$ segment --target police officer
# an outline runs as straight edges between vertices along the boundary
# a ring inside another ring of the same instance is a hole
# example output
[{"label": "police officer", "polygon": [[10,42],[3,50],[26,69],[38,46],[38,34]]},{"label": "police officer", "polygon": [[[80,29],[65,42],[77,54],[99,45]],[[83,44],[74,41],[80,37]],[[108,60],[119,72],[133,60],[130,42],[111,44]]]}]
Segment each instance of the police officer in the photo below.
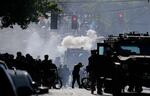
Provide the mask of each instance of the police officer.
[{"label": "police officer", "polygon": [[80,80],[80,76],[79,71],[80,73],[80,68],[83,67],[82,63],[80,62],[76,65],[75,65],[72,73],[73,77],[72,86],[73,89],[74,87],[75,82],[76,80],[80,89],[81,87]]},{"label": "police officer", "polygon": [[[103,59],[104,59],[102,55],[101,57],[97,54],[97,50],[91,50],[91,56],[87,59],[89,60],[88,69],[91,82],[91,93],[94,94],[94,91],[96,90],[95,87],[96,84],[97,88],[97,94],[100,94],[101,96],[102,92],[102,80],[99,78],[102,76],[103,72],[103,66],[104,68],[103,64],[104,63]],[[102,63],[100,63],[101,61]]]},{"label": "police officer", "polygon": [[142,81],[140,77],[142,77],[142,67],[140,63],[136,61],[136,58],[131,58],[128,60],[128,64],[129,78],[129,86],[128,91],[131,92],[135,92],[133,91],[137,92],[141,92],[143,90],[142,87]]}]

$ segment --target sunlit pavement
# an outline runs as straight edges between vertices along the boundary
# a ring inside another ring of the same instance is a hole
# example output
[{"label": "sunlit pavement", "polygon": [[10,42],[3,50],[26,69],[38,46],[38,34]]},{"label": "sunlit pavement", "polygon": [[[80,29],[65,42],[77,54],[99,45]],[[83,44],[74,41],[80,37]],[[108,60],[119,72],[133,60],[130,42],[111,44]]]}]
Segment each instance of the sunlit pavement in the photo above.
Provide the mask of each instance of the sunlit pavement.
[{"label": "sunlit pavement", "polygon": [[104,93],[104,95],[97,95],[96,93],[96,91],[94,95],[90,93],[91,92],[85,89],[73,88],[75,89],[69,88],[65,88],[63,89],[59,89],[61,90],[55,89],[50,89],[48,94],[38,95],[40,96],[111,96],[113,95]]},{"label": "sunlit pavement", "polygon": [[[103,93],[103,95],[97,95],[96,93],[96,91],[94,95],[90,93],[90,91],[84,89],[74,88],[75,89],[69,88],[61,88],[63,89],[58,90],[60,89],[50,89],[49,92],[50,93],[38,95],[40,96],[112,96],[112,94]],[[150,88],[147,88],[143,87],[144,90],[143,91],[141,94],[133,93],[127,93],[127,92],[122,94],[122,96],[150,96]]]},{"label": "sunlit pavement", "polygon": [[74,88],[75,89],[69,88],[61,88],[63,89],[58,90],[60,89],[50,89],[48,94],[38,95],[41,96],[95,96],[91,94],[90,95],[90,91],[84,89]]}]

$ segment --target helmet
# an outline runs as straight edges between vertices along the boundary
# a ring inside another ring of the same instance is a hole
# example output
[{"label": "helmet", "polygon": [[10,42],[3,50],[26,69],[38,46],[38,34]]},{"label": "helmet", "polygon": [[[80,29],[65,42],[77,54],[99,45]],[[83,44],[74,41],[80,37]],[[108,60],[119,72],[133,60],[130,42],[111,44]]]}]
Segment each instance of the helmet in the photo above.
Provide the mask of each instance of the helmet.
[{"label": "helmet", "polygon": [[83,64],[80,62],[77,64],[81,67],[83,67]]}]

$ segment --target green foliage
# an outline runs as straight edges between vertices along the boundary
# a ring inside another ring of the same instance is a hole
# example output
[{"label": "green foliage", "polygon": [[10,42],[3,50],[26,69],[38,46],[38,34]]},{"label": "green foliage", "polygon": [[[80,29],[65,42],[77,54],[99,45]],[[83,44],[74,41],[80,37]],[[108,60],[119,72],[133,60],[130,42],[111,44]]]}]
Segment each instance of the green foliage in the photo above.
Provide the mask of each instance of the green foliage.
[{"label": "green foliage", "polygon": [[21,26],[20,27],[24,29],[27,28],[28,24],[31,22],[38,22],[38,17],[42,16],[49,17],[46,14],[46,12],[52,12],[50,11],[58,12],[62,11],[58,8],[56,3],[48,1],[49,0],[1,0],[0,5],[0,14],[1,24],[2,22],[1,28],[4,28],[9,27],[13,28],[13,25],[17,24]]}]

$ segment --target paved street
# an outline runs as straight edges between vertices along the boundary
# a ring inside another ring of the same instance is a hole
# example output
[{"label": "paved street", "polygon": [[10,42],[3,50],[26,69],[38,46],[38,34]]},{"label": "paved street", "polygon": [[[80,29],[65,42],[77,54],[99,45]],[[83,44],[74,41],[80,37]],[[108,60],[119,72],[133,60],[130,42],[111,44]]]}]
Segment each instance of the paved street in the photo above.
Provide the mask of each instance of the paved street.
[{"label": "paved street", "polygon": [[[102,95],[97,95],[95,91],[95,94],[93,95],[91,94],[90,91],[83,89],[73,88],[75,89],[69,88],[65,88],[58,90],[54,89],[50,89],[48,94],[43,94],[38,96],[111,96],[113,96],[111,94],[107,94],[105,93]],[[141,94],[131,93],[133,94],[129,93],[124,93],[123,96],[150,96],[150,88],[144,88],[144,90]]]},{"label": "paved street", "polygon": [[[93,95],[90,93],[91,92],[84,89],[80,89],[76,88],[75,89],[69,88],[65,88],[67,89],[62,89],[58,90],[54,89],[50,89],[48,94],[39,95],[42,96],[100,96],[95,94]],[[113,96],[111,95],[105,94],[102,96]]]}]

